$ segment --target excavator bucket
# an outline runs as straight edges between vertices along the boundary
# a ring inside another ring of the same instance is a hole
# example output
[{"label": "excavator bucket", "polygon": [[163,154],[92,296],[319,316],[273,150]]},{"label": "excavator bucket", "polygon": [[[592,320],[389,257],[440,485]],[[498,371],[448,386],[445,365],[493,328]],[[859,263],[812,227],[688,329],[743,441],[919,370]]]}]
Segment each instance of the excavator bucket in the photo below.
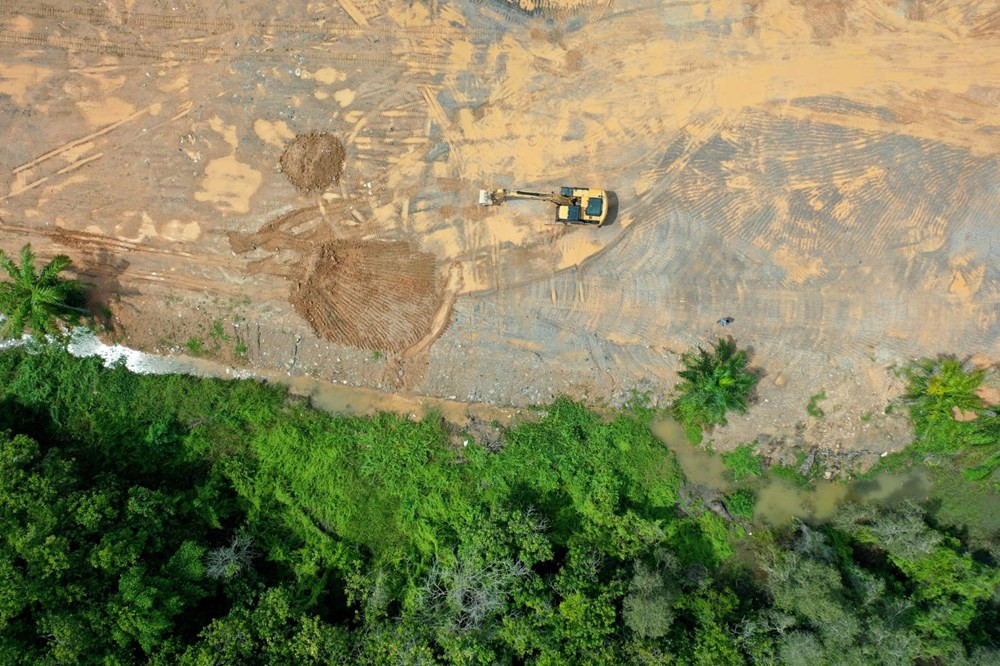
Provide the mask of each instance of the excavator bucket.
[{"label": "excavator bucket", "polygon": [[483,206],[489,206],[495,203],[492,196],[491,191],[482,189],[479,192],[479,204]]}]

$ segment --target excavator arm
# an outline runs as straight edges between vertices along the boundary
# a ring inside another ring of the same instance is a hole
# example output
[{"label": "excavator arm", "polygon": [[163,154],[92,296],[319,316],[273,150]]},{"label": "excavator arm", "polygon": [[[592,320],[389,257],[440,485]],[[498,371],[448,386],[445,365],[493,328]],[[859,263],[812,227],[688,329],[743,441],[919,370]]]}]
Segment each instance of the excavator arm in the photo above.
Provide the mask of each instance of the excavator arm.
[{"label": "excavator arm", "polygon": [[480,190],[479,203],[485,206],[494,205],[498,205],[509,199],[528,199],[548,201],[560,205],[571,205],[573,200],[569,197],[554,193],[541,193],[517,190],[511,191],[502,188],[491,191],[487,190]]}]

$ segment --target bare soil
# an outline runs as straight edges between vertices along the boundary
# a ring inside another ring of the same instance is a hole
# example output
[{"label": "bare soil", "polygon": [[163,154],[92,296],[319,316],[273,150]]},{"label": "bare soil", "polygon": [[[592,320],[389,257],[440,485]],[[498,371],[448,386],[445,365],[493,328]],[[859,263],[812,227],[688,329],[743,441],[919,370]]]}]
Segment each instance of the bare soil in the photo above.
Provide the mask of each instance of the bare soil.
[{"label": "bare soil", "polygon": [[[897,449],[908,440],[905,425],[884,411],[900,384],[892,370],[914,356],[951,352],[991,362],[1000,357],[1000,189],[1000,67],[1000,16],[995,0],[718,1],[457,0],[453,2],[394,0],[117,0],[101,3],[0,1],[0,247],[12,251],[30,240],[42,258],[66,252],[112,317],[118,340],[149,351],[186,350],[197,340],[218,359],[353,384],[460,400],[522,406],[561,394],[617,405],[637,389],[664,398],[675,384],[680,351],[731,333],[764,374],[753,410],[711,434],[720,450],[761,436],[769,441],[847,451]],[[517,201],[485,209],[475,203],[479,188],[514,186],[543,191],[563,185],[603,187],[618,196],[615,220],[601,229],[553,227],[545,203]],[[809,397],[824,391],[823,418],[806,414]],[[736,320],[726,329],[714,323],[727,314]]]},{"label": "bare soil", "polygon": [[308,134],[296,136],[282,154],[280,160],[281,170],[301,193],[305,193],[326,188],[338,182],[344,168],[345,150],[340,140],[330,133],[313,132]]},{"label": "bare soil", "polygon": [[409,244],[402,242],[370,242],[345,241],[322,244],[308,257],[302,278],[295,283],[290,298],[291,304],[319,335],[332,342],[374,350],[399,352],[416,343],[429,332],[440,296],[435,284],[435,257],[428,253],[416,252]]}]

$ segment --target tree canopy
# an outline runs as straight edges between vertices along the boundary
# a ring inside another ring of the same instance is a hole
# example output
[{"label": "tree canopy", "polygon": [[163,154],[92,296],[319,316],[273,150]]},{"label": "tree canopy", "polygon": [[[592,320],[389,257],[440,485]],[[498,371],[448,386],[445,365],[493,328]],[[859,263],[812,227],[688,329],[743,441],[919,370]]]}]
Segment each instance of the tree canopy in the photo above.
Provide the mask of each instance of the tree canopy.
[{"label": "tree canopy", "polygon": [[317,412],[273,386],[175,376],[140,376],[59,350],[0,352],[0,659],[3,663],[302,664],[824,664],[997,663],[1000,637],[996,561],[962,536],[938,527],[921,505],[849,506],[831,523],[745,533],[742,524],[678,499],[685,482],[672,455],[649,431],[654,411],[639,404],[605,417],[569,400],[559,400],[504,432],[499,452],[459,438],[435,416],[416,421],[390,414],[348,418]]}]

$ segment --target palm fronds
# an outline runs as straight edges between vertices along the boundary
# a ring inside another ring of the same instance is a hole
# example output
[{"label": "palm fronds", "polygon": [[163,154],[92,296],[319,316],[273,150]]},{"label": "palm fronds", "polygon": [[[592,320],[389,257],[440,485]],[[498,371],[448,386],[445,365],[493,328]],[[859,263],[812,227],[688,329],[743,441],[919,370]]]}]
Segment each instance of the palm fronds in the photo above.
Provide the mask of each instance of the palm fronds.
[{"label": "palm fronds", "polygon": [[80,310],[69,304],[80,294],[80,283],[59,277],[60,273],[72,264],[70,258],[64,255],[57,255],[38,273],[35,266],[35,257],[30,244],[25,244],[19,252],[20,265],[13,261],[4,251],[0,249],[0,265],[10,277],[10,281],[0,282],[0,310],[7,318],[0,335],[7,338],[21,336],[26,328],[39,335],[60,333],[59,322],[74,319]]},{"label": "palm fronds", "polygon": [[747,401],[751,392],[758,381],[758,377],[747,369],[748,358],[746,352],[738,349],[732,338],[718,340],[711,351],[699,347],[683,354],[682,359],[685,369],[678,372],[683,381],[678,386],[678,395],[673,408],[675,417],[686,426],[703,427],[726,424],[726,415],[730,410],[745,414],[748,409]]}]

